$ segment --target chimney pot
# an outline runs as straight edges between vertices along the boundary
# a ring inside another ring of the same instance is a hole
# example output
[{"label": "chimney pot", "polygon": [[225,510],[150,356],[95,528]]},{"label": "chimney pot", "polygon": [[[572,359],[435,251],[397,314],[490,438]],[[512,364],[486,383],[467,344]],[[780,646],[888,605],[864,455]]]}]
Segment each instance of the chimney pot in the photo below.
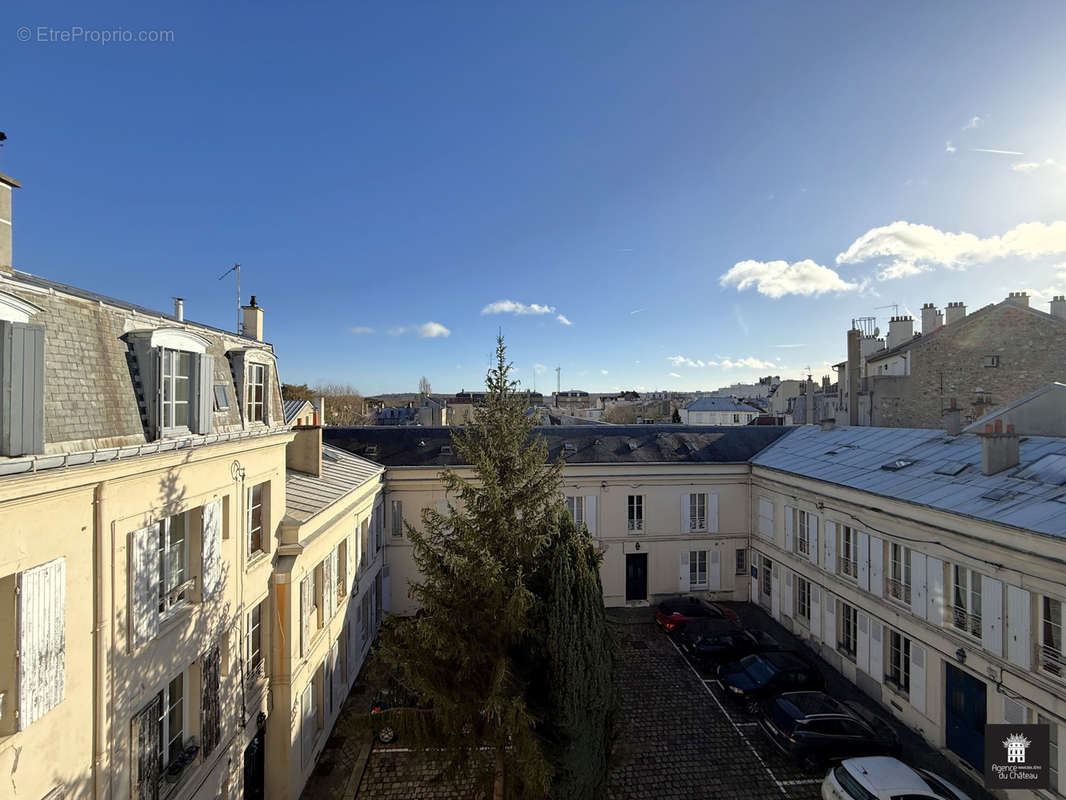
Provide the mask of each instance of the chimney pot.
[{"label": "chimney pot", "polygon": [[960,301],[948,302],[945,310],[944,321],[945,326],[955,323],[961,320],[966,316],[966,309],[964,304]]},{"label": "chimney pot", "polygon": [[183,298],[175,297],[174,300],[174,315],[178,321],[183,321],[184,318],[183,313]]},{"label": "chimney pot", "polygon": [[993,475],[1018,465],[1020,461],[1020,439],[1013,426],[1009,425],[1006,432],[1002,432],[1002,420],[996,420],[995,425],[985,424],[985,433],[979,434],[982,450],[982,474],[987,475]]},{"label": "chimney pot", "polygon": [[995,433],[1001,433],[1003,429],[1002,422],[1001,418],[994,420],[994,427],[993,429]]}]

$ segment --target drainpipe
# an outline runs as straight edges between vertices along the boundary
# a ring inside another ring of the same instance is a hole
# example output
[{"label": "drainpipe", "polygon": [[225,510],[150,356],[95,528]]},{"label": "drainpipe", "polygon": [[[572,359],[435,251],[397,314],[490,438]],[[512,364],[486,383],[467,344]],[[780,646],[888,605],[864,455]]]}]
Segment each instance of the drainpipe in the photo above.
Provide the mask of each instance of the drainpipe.
[{"label": "drainpipe", "polygon": [[108,800],[111,796],[109,756],[110,735],[108,709],[111,704],[109,675],[111,670],[108,634],[108,627],[111,623],[111,616],[108,612],[108,599],[107,587],[110,577],[107,573],[106,538],[107,527],[105,509],[107,494],[107,482],[99,482],[94,490],[93,561],[94,612],[93,643],[93,795],[96,800]]}]

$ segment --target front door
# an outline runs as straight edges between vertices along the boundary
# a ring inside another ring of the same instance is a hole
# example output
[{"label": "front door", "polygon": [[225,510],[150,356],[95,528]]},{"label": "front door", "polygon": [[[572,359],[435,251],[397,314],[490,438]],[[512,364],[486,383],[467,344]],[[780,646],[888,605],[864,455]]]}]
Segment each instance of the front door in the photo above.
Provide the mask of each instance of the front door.
[{"label": "front door", "polygon": [[265,730],[261,728],[245,750],[243,759],[244,785],[243,800],[263,800],[265,793]]},{"label": "front door", "polygon": [[626,554],[626,602],[647,600],[647,553]]},{"label": "front door", "polygon": [[980,772],[984,770],[984,730],[986,722],[986,686],[984,682],[947,663],[946,668],[946,746]]}]

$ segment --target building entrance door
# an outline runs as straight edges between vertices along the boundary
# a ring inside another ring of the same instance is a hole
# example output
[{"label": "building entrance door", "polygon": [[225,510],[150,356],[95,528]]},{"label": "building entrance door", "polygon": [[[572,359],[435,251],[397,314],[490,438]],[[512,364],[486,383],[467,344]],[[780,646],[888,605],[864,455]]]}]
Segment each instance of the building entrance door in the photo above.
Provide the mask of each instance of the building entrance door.
[{"label": "building entrance door", "polygon": [[647,553],[626,554],[626,602],[647,600]]},{"label": "building entrance door", "polygon": [[260,728],[256,736],[249,744],[244,753],[243,762],[244,781],[243,800],[263,800],[265,793],[265,730]]},{"label": "building entrance door", "polygon": [[947,663],[946,668],[946,746],[980,772],[984,770],[984,730],[986,722],[986,686],[984,682]]}]

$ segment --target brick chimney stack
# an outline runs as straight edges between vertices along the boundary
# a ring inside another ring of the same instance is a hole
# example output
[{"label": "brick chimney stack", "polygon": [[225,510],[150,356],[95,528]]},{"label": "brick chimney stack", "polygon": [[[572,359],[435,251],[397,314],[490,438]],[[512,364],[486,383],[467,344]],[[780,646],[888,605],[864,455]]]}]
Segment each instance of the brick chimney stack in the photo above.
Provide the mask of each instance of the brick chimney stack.
[{"label": "brick chimney stack", "polygon": [[941,313],[938,311],[933,303],[926,303],[922,306],[921,319],[922,328],[921,332],[923,336],[930,333],[943,324]]},{"label": "brick chimney stack", "polygon": [[13,230],[12,199],[13,189],[22,187],[19,182],[5,175],[0,174],[0,273],[9,274],[13,271]]},{"label": "brick chimney stack", "polygon": [[1020,460],[1020,450],[1019,437],[1015,430],[1013,425],[1008,425],[1004,432],[1002,420],[997,419],[994,423],[986,423],[984,431],[978,434],[981,440],[982,450],[982,473],[987,476],[995,475],[1004,470],[1017,466]]},{"label": "brick chimney stack", "polygon": [[1066,320],[1066,296],[1062,295],[1054,296],[1050,304],[1050,312],[1052,316],[1061,319]]},{"label": "brick chimney stack", "polygon": [[961,431],[961,411],[957,406],[956,398],[952,397],[950,401],[950,406],[943,414],[945,428],[948,435],[955,436],[959,435]]},{"label": "brick chimney stack", "polygon": [[259,341],[263,341],[263,309],[257,303],[256,296],[252,294],[249,304],[242,307],[243,317],[242,330],[243,336]]},{"label": "brick chimney stack", "polygon": [[913,339],[913,319],[910,315],[891,316],[889,326],[889,330],[886,342],[886,347],[890,350],[897,346]]},{"label": "brick chimney stack", "polygon": [[1017,292],[1010,292],[1008,296],[1007,301],[1009,304],[1023,307],[1029,307],[1029,297],[1027,293],[1023,291]]},{"label": "brick chimney stack", "polygon": [[950,325],[962,320],[966,315],[966,308],[964,303],[960,302],[949,302],[945,310],[945,316],[944,325]]}]

